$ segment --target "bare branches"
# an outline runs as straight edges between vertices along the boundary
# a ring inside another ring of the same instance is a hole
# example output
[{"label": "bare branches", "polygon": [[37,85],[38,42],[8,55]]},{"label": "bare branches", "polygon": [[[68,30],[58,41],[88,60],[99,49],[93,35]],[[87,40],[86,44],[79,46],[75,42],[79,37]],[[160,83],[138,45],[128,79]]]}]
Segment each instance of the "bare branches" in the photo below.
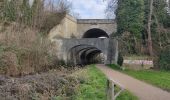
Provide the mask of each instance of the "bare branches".
[{"label": "bare branches", "polygon": [[0,15],[3,21],[12,22],[16,22],[22,24],[27,25],[30,27],[38,29],[42,32],[43,30],[43,33],[48,33],[49,30],[55,26],[60,23],[60,21],[64,18],[65,14],[69,12],[71,4],[66,0],[33,0],[31,4],[27,1],[29,0],[13,0],[11,1],[5,0],[2,8],[2,12]]},{"label": "bare branches", "polygon": [[109,0],[107,7],[105,11],[106,15],[107,18],[112,19],[115,17],[115,13],[117,8],[117,4],[118,0]]}]

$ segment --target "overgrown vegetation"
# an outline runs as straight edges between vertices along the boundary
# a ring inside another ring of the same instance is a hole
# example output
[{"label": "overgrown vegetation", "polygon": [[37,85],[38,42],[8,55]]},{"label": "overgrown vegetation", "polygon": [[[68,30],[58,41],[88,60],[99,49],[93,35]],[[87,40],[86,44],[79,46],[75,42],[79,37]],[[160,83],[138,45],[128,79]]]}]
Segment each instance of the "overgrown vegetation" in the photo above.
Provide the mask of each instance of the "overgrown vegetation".
[{"label": "overgrown vegetation", "polygon": [[96,65],[90,65],[89,68],[87,68],[78,73],[77,74],[78,78],[79,76],[80,81],[80,85],[77,94],[75,98],[75,100],[104,100],[108,99],[106,97],[106,86],[107,86],[106,84],[107,80],[104,74],[98,70],[95,66]]},{"label": "overgrown vegetation", "polygon": [[123,65],[123,61],[124,59],[120,51],[118,54],[118,59],[117,63],[120,67],[121,66]]},{"label": "overgrown vegetation", "polygon": [[141,70],[137,71],[128,69],[122,70],[119,66],[115,65],[110,65],[110,67],[116,70],[120,70],[119,71],[127,74],[138,79],[146,82],[161,88],[165,90],[170,91],[170,79],[169,81],[170,77],[170,73],[166,71],[162,71],[148,70]]},{"label": "overgrown vegetation", "polygon": [[155,67],[162,67],[163,69],[163,66],[158,66],[160,61],[159,60],[161,53],[165,51],[170,42],[170,16],[167,12],[167,5],[166,0],[110,0],[109,5],[108,3],[107,13],[114,13],[115,8],[117,3],[116,18],[116,19],[118,26],[118,32],[111,36],[117,37],[119,41],[119,46],[120,50],[124,56],[131,55],[151,55],[153,58]]},{"label": "overgrown vegetation", "polygon": [[62,19],[65,15],[65,14],[69,12],[69,10],[70,4],[67,2],[62,0],[58,0],[54,5],[54,1],[50,0],[33,0],[33,2],[34,3],[30,4],[29,0],[15,0],[7,1],[9,0],[4,0],[2,3],[1,12],[2,10],[0,18],[3,21],[11,22],[15,22],[27,25],[27,26],[38,29],[40,32],[45,33],[47,34],[52,28],[60,23]]},{"label": "overgrown vegetation", "polygon": [[55,67],[60,63],[57,58],[53,51],[55,50],[53,44],[47,39],[47,35],[50,30],[50,29],[59,24],[69,10],[69,5],[70,4],[65,1],[59,0],[58,1],[54,6],[54,3],[50,0],[36,0],[31,4],[30,5],[29,0],[1,0],[0,5],[0,60],[0,74],[4,74],[10,76],[15,76],[35,73],[38,72],[46,71]]},{"label": "overgrown vegetation", "polygon": [[[142,41],[138,41],[141,39],[143,31],[144,11],[144,1],[142,0],[118,0],[117,2],[118,6],[116,12],[116,20],[118,25],[118,29],[116,34],[112,36],[116,37],[115,36],[121,37],[118,39],[121,40],[123,46],[122,47],[122,52],[124,55],[123,47],[125,51],[130,54],[136,54],[141,50],[137,47],[141,46],[138,44],[142,43]],[[113,0],[115,1],[117,0]],[[112,0],[111,2],[113,2]],[[111,8],[112,10],[112,7]]]},{"label": "overgrown vegetation", "polygon": [[[88,68],[84,69],[81,71],[75,74],[75,76],[77,76],[80,81],[80,85],[76,95],[75,96],[74,100],[107,100],[106,93],[107,79],[104,74],[95,67],[95,65],[90,65]],[[125,91],[121,93],[116,100],[137,100],[137,97],[133,96],[132,94],[127,91]]]},{"label": "overgrown vegetation", "polygon": [[[65,69],[61,70],[57,69],[58,70],[52,70],[48,72],[44,72],[39,74],[33,75],[28,75],[18,78],[10,77],[0,76],[0,99],[3,100],[56,100],[72,100],[72,94],[73,96],[76,92],[77,86],[79,85],[79,81],[75,78],[76,77],[70,76],[76,70],[71,70]],[[60,98],[58,97],[63,97],[63,99],[57,99],[55,98]]]},{"label": "overgrown vegetation", "polygon": [[163,51],[161,52],[159,60],[160,68],[163,70],[170,70],[170,47],[168,47]]}]

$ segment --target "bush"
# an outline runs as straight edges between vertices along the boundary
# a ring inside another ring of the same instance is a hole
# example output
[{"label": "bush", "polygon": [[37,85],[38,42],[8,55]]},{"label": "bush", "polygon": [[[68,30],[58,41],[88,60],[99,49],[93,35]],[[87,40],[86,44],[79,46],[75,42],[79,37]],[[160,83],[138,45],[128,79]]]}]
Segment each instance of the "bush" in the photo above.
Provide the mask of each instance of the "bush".
[{"label": "bush", "polygon": [[167,47],[166,49],[161,52],[159,60],[159,65],[161,69],[166,70],[170,70],[170,47]]},{"label": "bush", "polygon": [[123,65],[123,57],[121,53],[119,51],[118,58],[117,64],[121,66]]},{"label": "bush", "polygon": [[[8,69],[15,70],[19,70],[19,74],[23,75],[32,73],[44,71],[48,71],[54,64],[53,63],[57,61],[55,61],[51,62],[57,57],[52,57],[55,56],[54,50],[52,49],[52,45],[49,40],[39,35],[37,30],[33,29],[23,25],[21,26],[15,23],[16,24],[10,24],[5,31],[1,32],[0,33],[0,34],[4,38],[0,39],[0,70],[1,74],[10,75],[4,73],[10,73],[10,70],[9,71],[7,70],[6,72],[6,68]],[[13,73],[16,74],[12,76],[14,76],[17,74]]]},{"label": "bush", "polygon": [[4,53],[0,52],[0,74],[5,74],[9,76],[14,76],[18,74],[18,63],[17,60],[18,62],[16,54],[12,52],[2,52]]}]

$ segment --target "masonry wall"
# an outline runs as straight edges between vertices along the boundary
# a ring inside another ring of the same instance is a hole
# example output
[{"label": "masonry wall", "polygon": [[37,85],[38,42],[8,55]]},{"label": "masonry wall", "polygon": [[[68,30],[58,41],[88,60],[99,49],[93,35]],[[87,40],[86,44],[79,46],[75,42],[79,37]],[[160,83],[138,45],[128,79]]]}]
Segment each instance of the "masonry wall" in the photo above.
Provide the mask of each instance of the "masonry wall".
[{"label": "masonry wall", "polygon": [[77,20],[72,17],[68,15],[67,15],[65,19],[65,26],[66,24],[65,29],[67,36],[66,34],[66,38],[73,38],[78,36],[77,29]]},{"label": "masonry wall", "polygon": [[[104,62],[106,64],[115,63],[115,64],[117,63],[118,51],[118,44],[117,40],[111,39],[109,39],[105,38],[107,39],[93,38],[89,38],[87,39],[54,39],[55,41],[55,43],[57,47],[56,47],[58,51],[56,52],[59,59],[61,59],[65,61],[66,63],[69,59],[68,58],[68,53],[70,52],[69,50],[73,47],[78,45],[82,45],[84,44],[93,46],[99,49],[100,50],[101,50],[105,57]],[[72,58],[69,60],[73,60]]]},{"label": "masonry wall", "polygon": [[83,23],[77,23],[77,30],[78,28],[77,32],[79,33],[79,38],[81,38],[84,34],[86,32],[91,29],[96,28],[100,29],[104,31],[110,36],[112,33],[117,31],[117,24],[113,23],[98,23],[100,22],[92,23],[87,23],[81,22]]},{"label": "masonry wall", "polygon": [[66,16],[61,22],[61,23],[52,29],[49,34],[49,39],[58,38],[82,38],[83,34],[87,31],[91,29],[96,28],[100,29],[104,31],[109,35],[113,34],[112,33],[117,31],[117,25],[115,21],[116,20],[108,19],[75,19],[71,16],[70,15],[66,15]]},{"label": "masonry wall", "polygon": [[78,33],[77,32],[77,23],[76,19],[75,19],[69,15],[65,15],[67,16],[62,20],[60,24],[56,26],[50,31],[49,35],[49,39],[52,40],[54,38],[71,38],[73,36],[77,37]]},{"label": "masonry wall", "polygon": [[[60,22],[62,23],[52,29],[49,34],[49,39],[53,42],[54,42],[56,50],[56,56],[57,54],[58,58],[67,62],[69,58],[68,57],[69,49],[77,45],[82,45],[84,44],[93,46],[101,50],[104,55],[104,60],[105,64],[112,63],[116,63],[117,61],[118,50],[117,49],[118,45],[116,40],[111,39],[107,38],[106,39],[94,38],[83,38],[82,40],[82,37],[86,31],[90,30],[91,29],[96,28],[100,29],[104,31],[109,35],[117,31],[117,25],[115,21],[114,20],[102,19],[83,19],[77,20],[72,17],[68,15]],[[73,39],[76,37],[78,39]],[[72,60],[71,58],[70,60]]]}]

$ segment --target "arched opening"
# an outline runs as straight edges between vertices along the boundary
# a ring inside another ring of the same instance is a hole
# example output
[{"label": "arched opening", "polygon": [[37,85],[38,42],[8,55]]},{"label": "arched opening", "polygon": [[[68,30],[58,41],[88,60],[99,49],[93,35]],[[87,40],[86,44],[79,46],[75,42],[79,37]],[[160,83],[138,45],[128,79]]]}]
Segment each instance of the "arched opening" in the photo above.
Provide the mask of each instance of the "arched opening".
[{"label": "arched opening", "polygon": [[68,61],[70,64],[79,65],[85,65],[95,63],[102,63],[101,60],[102,59],[100,55],[102,52],[102,51],[95,47],[90,45],[79,45],[72,47],[69,51],[68,55],[67,59],[68,57]]},{"label": "arched opening", "polygon": [[94,29],[91,29],[84,33],[83,37],[81,38],[109,38],[109,36],[106,32],[102,30],[97,28],[92,28]]},{"label": "arched opening", "polygon": [[99,50],[94,50],[92,51],[88,54],[86,55],[86,59],[88,59],[88,64],[99,63],[103,63],[101,61],[101,57],[99,56],[102,52]]}]

